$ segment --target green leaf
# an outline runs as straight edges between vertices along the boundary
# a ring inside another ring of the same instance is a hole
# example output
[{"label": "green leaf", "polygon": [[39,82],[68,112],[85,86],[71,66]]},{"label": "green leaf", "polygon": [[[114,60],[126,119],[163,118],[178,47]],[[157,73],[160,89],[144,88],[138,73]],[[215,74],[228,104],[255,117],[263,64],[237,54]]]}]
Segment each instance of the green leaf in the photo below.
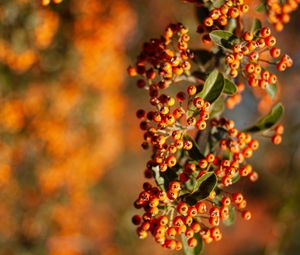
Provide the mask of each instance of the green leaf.
[{"label": "green leaf", "polygon": [[199,187],[197,191],[190,195],[187,195],[183,198],[188,204],[193,205],[197,203],[199,201],[204,199],[208,197],[212,190],[213,191],[215,189],[217,182],[217,178],[215,174],[212,174],[212,175],[202,182]]},{"label": "green leaf", "polygon": [[276,95],[278,87],[277,84],[267,84],[266,91],[271,98],[274,99]]},{"label": "green leaf", "polygon": [[280,103],[279,103],[275,105],[267,115],[258,120],[256,124],[253,126],[244,130],[247,132],[259,132],[267,130],[274,126],[275,124],[279,122],[282,117],[284,112],[284,108],[282,104]]},{"label": "green leaf", "polygon": [[202,91],[195,95],[195,97],[200,97],[209,102],[212,103],[217,100],[222,93],[224,88],[224,80],[223,75],[216,70],[214,70],[214,71],[210,73],[205,82]]},{"label": "green leaf", "polygon": [[230,206],[229,207],[229,215],[228,219],[224,220],[223,219],[223,224],[227,226],[233,225],[235,220],[235,211],[234,207]]},{"label": "green leaf", "polygon": [[165,190],[168,190],[169,188],[169,184],[172,180],[173,181],[178,178],[177,172],[181,170],[182,170],[182,168],[180,164],[177,164],[173,167],[169,168],[165,171],[164,172],[160,172],[160,176],[164,179],[164,183],[163,183]]},{"label": "green leaf", "polygon": [[210,115],[211,118],[215,117],[219,117],[222,112],[224,111],[225,107],[224,100],[224,96],[219,97],[215,102],[214,102],[210,108],[211,108]]},{"label": "green leaf", "polygon": [[261,4],[257,6],[255,10],[258,12],[266,12],[266,7],[265,3],[261,3]]},{"label": "green leaf", "polygon": [[164,178],[160,176],[161,173],[159,169],[159,166],[154,166],[156,167],[152,167],[152,169],[154,173],[154,178],[158,187],[159,187],[163,190],[165,190],[164,185]]},{"label": "green leaf", "polygon": [[253,20],[253,21],[251,29],[251,32],[255,34],[258,30],[262,28],[262,24],[260,20],[256,18]]},{"label": "green leaf", "polygon": [[189,150],[188,151],[189,156],[190,156],[193,160],[198,161],[205,158],[203,154],[201,153],[199,148],[197,144],[194,139],[187,135],[186,134],[186,139],[190,140],[193,144],[193,147]]},{"label": "green leaf", "polygon": [[235,94],[237,91],[237,87],[234,82],[231,81],[227,79],[224,79],[224,93],[231,95]]},{"label": "green leaf", "polygon": [[232,184],[233,184],[239,181],[240,180],[240,176],[239,172],[236,172],[234,176],[232,178]]},{"label": "green leaf", "polygon": [[236,19],[229,19],[228,22],[227,29],[228,31],[233,33],[237,26],[237,22]]},{"label": "green leaf", "polygon": [[187,237],[183,234],[181,234],[181,237],[183,245],[184,254],[187,255],[200,255],[201,252],[203,248],[203,243],[202,239],[199,234],[200,233],[197,233],[193,236],[197,239],[198,243],[196,247],[192,248],[188,246],[188,241]]},{"label": "green leaf", "polygon": [[219,46],[227,49],[231,49],[233,44],[238,38],[232,33],[228,31],[220,30],[215,30],[209,34],[210,36],[210,37],[215,44]]},{"label": "green leaf", "polygon": [[194,187],[193,188],[193,193],[198,191],[203,182],[205,181],[215,173],[212,172],[208,172],[204,174],[199,178],[197,179]]}]

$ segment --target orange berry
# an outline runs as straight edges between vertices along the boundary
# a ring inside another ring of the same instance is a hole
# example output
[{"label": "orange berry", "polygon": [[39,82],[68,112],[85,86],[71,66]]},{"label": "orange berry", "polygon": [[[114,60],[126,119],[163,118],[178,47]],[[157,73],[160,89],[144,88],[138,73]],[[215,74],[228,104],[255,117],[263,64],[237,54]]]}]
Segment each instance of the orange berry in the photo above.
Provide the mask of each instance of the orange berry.
[{"label": "orange berry", "polygon": [[180,182],[176,181],[171,181],[169,184],[169,190],[173,191],[177,191],[177,192],[181,190],[181,186]]},{"label": "orange berry", "polygon": [[248,220],[247,221],[251,219],[251,215],[252,216],[250,211],[243,211],[242,213],[242,217],[244,220]]},{"label": "orange berry", "polygon": [[250,181],[254,182],[257,181],[258,177],[258,174],[255,172],[253,172],[249,174],[249,177]]},{"label": "orange berry", "polygon": [[280,61],[277,65],[277,70],[282,72],[286,70],[287,66],[285,62],[284,61]]},{"label": "orange berry", "polygon": [[191,205],[188,209],[188,215],[194,217],[198,214],[196,207],[192,206]]},{"label": "orange berry", "polygon": [[231,199],[229,197],[225,197],[225,195],[222,199],[222,201],[221,201],[223,205],[228,206],[231,204]]},{"label": "orange berry", "polygon": [[211,153],[207,155],[206,158],[207,162],[209,163],[213,163],[215,159],[215,158],[214,154]]},{"label": "orange berry", "polygon": [[233,7],[229,9],[228,14],[230,17],[235,19],[235,18],[239,17],[240,13],[239,9],[238,9],[234,7]]},{"label": "orange berry", "polygon": [[166,232],[168,236],[170,236],[172,238],[176,237],[177,233],[176,229],[173,227],[169,227]]},{"label": "orange berry", "polygon": [[201,214],[202,214],[206,212],[207,211],[207,207],[205,203],[201,201],[200,201],[196,203],[195,207],[200,215]]},{"label": "orange berry", "polygon": [[205,121],[201,120],[198,120],[196,123],[196,127],[200,130],[204,130],[206,127],[207,126]]},{"label": "orange berry", "polygon": [[221,15],[218,19],[218,23],[222,26],[226,26],[228,24],[228,20],[226,16],[225,15]]},{"label": "orange berry", "polygon": [[282,135],[284,132],[284,126],[283,125],[280,125],[276,126],[275,130],[276,134]]},{"label": "orange berry", "polygon": [[272,143],[276,145],[280,144],[282,141],[282,136],[278,134],[277,134],[273,136],[272,139]]},{"label": "orange berry", "polygon": [[271,36],[269,36],[265,38],[265,42],[267,46],[272,47],[276,44],[276,38],[275,37],[270,35]]},{"label": "orange berry", "polygon": [[281,54],[281,50],[279,48],[275,47],[270,50],[270,55],[274,58],[278,58]]},{"label": "orange berry", "polygon": [[203,107],[204,107],[204,100],[203,99],[199,97],[195,97],[193,101],[193,105],[197,108],[199,109]]},{"label": "orange berry", "polygon": [[193,248],[197,246],[198,242],[196,238],[192,237],[193,238],[188,239],[188,246]]},{"label": "orange berry", "polygon": [[242,202],[243,200],[244,199],[242,194],[240,193],[235,193],[232,195],[232,199],[234,203],[238,204]]},{"label": "orange berry", "polygon": [[211,17],[207,17],[206,19],[205,17],[204,24],[206,27],[210,27],[213,26],[214,22],[212,18]]},{"label": "orange berry", "polygon": [[194,233],[196,233],[200,232],[201,228],[200,224],[196,222],[195,222],[191,224],[191,229],[195,230],[194,231]]},{"label": "orange berry", "polygon": [[186,203],[182,202],[178,203],[178,204],[176,208],[178,213],[183,214],[181,215],[186,215],[188,211],[188,205]]},{"label": "orange berry", "polygon": [[268,27],[263,27],[260,31],[260,35],[265,38],[266,37],[267,37],[271,35],[271,29]]},{"label": "orange berry", "polygon": [[194,236],[194,232],[193,229],[187,229],[185,233],[185,236],[188,238],[192,238]]},{"label": "orange berry", "polygon": [[246,32],[243,34],[243,38],[244,40],[250,42],[248,41],[252,41],[253,37],[253,34],[250,32]]},{"label": "orange berry", "polygon": [[197,87],[194,85],[190,85],[187,89],[187,91],[188,95],[192,96],[196,94],[197,90]]},{"label": "orange berry", "polygon": [[169,156],[168,156],[166,160],[166,165],[167,163],[168,167],[172,167],[176,165],[177,161],[175,156],[171,155]]},{"label": "orange berry", "polygon": [[128,74],[128,75],[132,77],[137,75],[138,74],[136,68],[134,67],[129,66],[127,70]]},{"label": "orange berry", "polygon": [[201,159],[203,160],[199,160],[198,164],[201,169],[203,169],[207,168],[208,164],[208,161],[205,159]]}]

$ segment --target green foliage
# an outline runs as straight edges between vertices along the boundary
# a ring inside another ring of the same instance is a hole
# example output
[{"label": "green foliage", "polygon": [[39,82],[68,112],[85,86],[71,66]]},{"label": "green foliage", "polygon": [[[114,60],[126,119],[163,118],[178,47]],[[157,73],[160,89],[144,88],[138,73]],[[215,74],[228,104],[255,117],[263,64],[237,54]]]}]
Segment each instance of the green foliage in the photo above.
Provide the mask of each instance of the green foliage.
[{"label": "green foliage", "polygon": [[198,232],[194,236],[194,238],[196,238],[198,242],[196,247],[194,248],[189,247],[188,245],[188,241],[187,237],[183,234],[181,236],[183,244],[183,249],[186,255],[200,255],[201,252],[203,248],[203,241]]},{"label": "green foliage", "polygon": [[275,105],[267,115],[258,120],[256,124],[253,126],[244,130],[247,132],[261,132],[267,130],[271,128],[279,122],[284,112],[284,108],[282,104],[280,103],[279,103]]},{"label": "green foliage", "polygon": [[223,220],[223,224],[227,226],[233,225],[235,221],[235,210],[233,206],[229,206],[229,217],[227,219]]},{"label": "green foliage", "polygon": [[262,28],[262,24],[260,20],[255,18],[253,21],[252,25],[251,30],[252,33],[256,34],[257,31]]},{"label": "green foliage", "polygon": [[200,161],[198,160],[205,158],[203,154],[201,153],[199,148],[195,140],[189,136],[188,135],[186,136],[191,142],[192,140],[193,146],[188,152],[188,153],[191,158],[192,159],[196,161]]},{"label": "green foliage", "polygon": [[215,189],[217,182],[217,178],[215,174],[214,173],[201,182],[197,191],[189,195],[185,195],[183,199],[189,204],[191,205],[195,205],[198,201],[202,200],[208,197],[212,190],[213,191]]},{"label": "green foliage", "polygon": [[223,48],[227,49],[231,49],[234,42],[237,41],[238,38],[232,33],[228,31],[220,30],[215,30],[209,34],[210,36],[210,37],[215,44]]},{"label": "green foliage", "polygon": [[276,95],[278,88],[277,84],[267,84],[266,91],[271,98],[274,99]]},{"label": "green foliage", "polygon": [[196,97],[200,97],[209,102],[212,103],[218,99],[222,93],[224,88],[224,78],[222,74],[216,70],[214,70],[214,71],[210,73],[204,84],[202,91],[197,94]]},{"label": "green foliage", "polygon": [[230,95],[232,95],[236,93],[237,91],[237,87],[234,82],[233,82],[230,80],[224,78],[224,93]]}]

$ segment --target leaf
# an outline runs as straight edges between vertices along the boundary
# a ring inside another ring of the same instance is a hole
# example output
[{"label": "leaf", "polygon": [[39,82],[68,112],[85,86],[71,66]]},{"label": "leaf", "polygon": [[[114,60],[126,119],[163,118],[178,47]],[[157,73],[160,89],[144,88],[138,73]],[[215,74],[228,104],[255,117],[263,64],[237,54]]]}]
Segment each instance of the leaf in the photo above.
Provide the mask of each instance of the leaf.
[{"label": "leaf", "polygon": [[184,254],[187,255],[200,255],[201,252],[203,248],[203,243],[202,239],[199,234],[200,233],[196,233],[194,236],[197,240],[198,242],[196,247],[192,248],[188,246],[188,238],[183,234],[181,234],[181,237],[183,245]]},{"label": "leaf", "polygon": [[261,3],[261,4],[257,6],[255,10],[258,12],[266,12],[266,7],[265,3]]},{"label": "leaf", "polygon": [[214,4],[212,5],[216,8],[220,8],[224,3],[224,0],[215,0],[211,2]]},{"label": "leaf", "polygon": [[262,28],[262,24],[260,20],[256,18],[253,20],[253,24],[252,22],[251,32],[255,34],[256,34],[257,31]]},{"label": "leaf", "polygon": [[234,207],[230,206],[229,207],[229,215],[228,219],[224,220],[223,219],[223,224],[227,226],[233,225],[235,220],[235,211]]},{"label": "leaf", "polygon": [[228,31],[233,33],[237,26],[237,22],[236,19],[230,19],[228,20],[227,29]]},{"label": "leaf", "polygon": [[183,198],[188,204],[193,205],[197,203],[199,201],[204,199],[208,197],[211,192],[212,191],[213,191],[216,186],[217,182],[217,178],[215,174],[212,174],[212,175],[202,182],[199,187],[197,191],[190,195],[187,195]]},{"label": "leaf", "polygon": [[277,84],[267,84],[266,91],[271,98],[272,99],[274,99],[276,95],[278,87]]},{"label": "leaf", "polygon": [[232,184],[233,184],[239,181],[240,180],[240,176],[239,172],[236,172],[234,176],[232,178]]},{"label": "leaf", "polygon": [[212,103],[217,100],[222,93],[224,88],[224,80],[223,75],[216,70],[214,70],[214,71],[210,73],[205,82],[202,91],[195,95],[195,97],[200,97],[209,102]]},{"label": "leaf", "polygon": [[180,165],[181,164],[177,164],[173,167],[169,168],[164,172],[160,172],[160,176],[164,179],[164,183],[163,183],[165,190],[168,190],[169,188],[169,183],[174,180],[178,178],[177,172],[183,169],[182,168]]},{"label": "leaf", "polygon": [[275,105],[267,115],[258,120],[256,124],[253,126],[244,130],[247,132],[259,132],[264,131],[271,128],[272,127],[277,123],[280,121],[284,112],[284,108],[282,104],[280,103],[279,103]]},{"label": "leaf", "polygon": [[213,172],[208,172],[204,174],[199,178],[197,179],[194,187],[193,193],[199,190],[200,187],[202,183],[208,179],[208,178],[214,174]]},{"label": "leaf", "polygon": [[193,160],[198,161],[205,158],[203,154],[201,153],[199,148],[197,144],[194,139],[187,135],[186,134],[186,139],[190,140],[193,144],[193,147],[189,150],[188,151],[189,156],[190,156]]},{"label": "leaf", "polygon": [[237,37],[232,33],[228,31],[220,30],[215,30],[209,34],[210,36],[210,37],[215,44],[219,46],[227,49],[231,49],[234,42],[235,41],[237,40]]},{"label": "leaf", "polygon": [[225,107],[224,100],[224,96],[219,97],[215,102],[214,102],[210,108],[211,108],[210,115],[211,118],[215,117],[219,117],[220,114],[224,111]]},{"label": "leaf", "polygon": [[208,62],[213,59],[214,55],[211,51],[200,49],[196,50],[191,50],[191,52],[192,52],[194,56],[192,60],[197,63],[204,65]]},{"label": "leaf", "polygon": [[159,166],[154,166],[156,167],[152,167],[152,169],[154,173],[154,178],[156,182],[157,186],[158,186],[163,190],[165,190],[164,185],[164,178],[160,176],[160,172],[161,173],[159,169]]},{"label": "leaf", "polygon": [[237,91],[237,87],[234,82],[231,81],[227,79],[224,79],[224,93],[231,95],[235,94]]}]

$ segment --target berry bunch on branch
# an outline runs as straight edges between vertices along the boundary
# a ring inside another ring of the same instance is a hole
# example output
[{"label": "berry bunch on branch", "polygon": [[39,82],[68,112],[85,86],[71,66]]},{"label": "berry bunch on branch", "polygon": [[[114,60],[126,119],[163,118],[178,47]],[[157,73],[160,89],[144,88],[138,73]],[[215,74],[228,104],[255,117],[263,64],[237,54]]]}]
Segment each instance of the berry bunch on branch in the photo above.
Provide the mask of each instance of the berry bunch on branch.
[{"label": "berry bunch on branch", "polygon": [[[226,108],[231,109],[242,101],[241,93],[246,89],[250,91],[259,90],[274,99],[277,93],[277,71],[283,71],[292,66],[293,60],[276,46],[276,39],[272,34],[272,29],[263,25],[260,20],[254,19],[252,24],[246,23],[243,18],[249,10],[249,6],[242,0],[224,1],[186,0],[195,4],[199,23],[197,31],[202,35],[202,43],[211,45],[211,50],[189,48],[189,30],[181,23],[168,25],[162,37],[145,42],[135,65],[128,68],[129,75],[137,77],[137,87],[146,91],[149,96],[148,106],[138,110],[136,114],[140,122],[140,129],[144,132],[142,147],[151,151],[151,156],[146,164],[144,174],[150,180],[143,184],[143,188],[133,205],[143,212],[133,216],[132,221],[137,227],[137,235],[142,239],[151,234],[162,247],[174,250],[184,249],[185,254],[199,254],[204,244],[222,240],[220,225],[231,225],[238,214],[245,220],[251,220],[251,213],[247,208],[247,201],[242,193],[233,186],[243,177],[254,183],[258,178],[258,174],[248,161],[259,148],[259,136],[271,137],[274,144],[280,144],[284,128],[279,123],[284,111],[283,105],[279,102],[274,102],[269,113],[262,117],[254,124],[241,130],[237,129],[234,121],[224,117],[223,113]],[[263,5],[268,7],[268,3],[263,1]],[[286,1],[291,4],[297,1]]]}]

